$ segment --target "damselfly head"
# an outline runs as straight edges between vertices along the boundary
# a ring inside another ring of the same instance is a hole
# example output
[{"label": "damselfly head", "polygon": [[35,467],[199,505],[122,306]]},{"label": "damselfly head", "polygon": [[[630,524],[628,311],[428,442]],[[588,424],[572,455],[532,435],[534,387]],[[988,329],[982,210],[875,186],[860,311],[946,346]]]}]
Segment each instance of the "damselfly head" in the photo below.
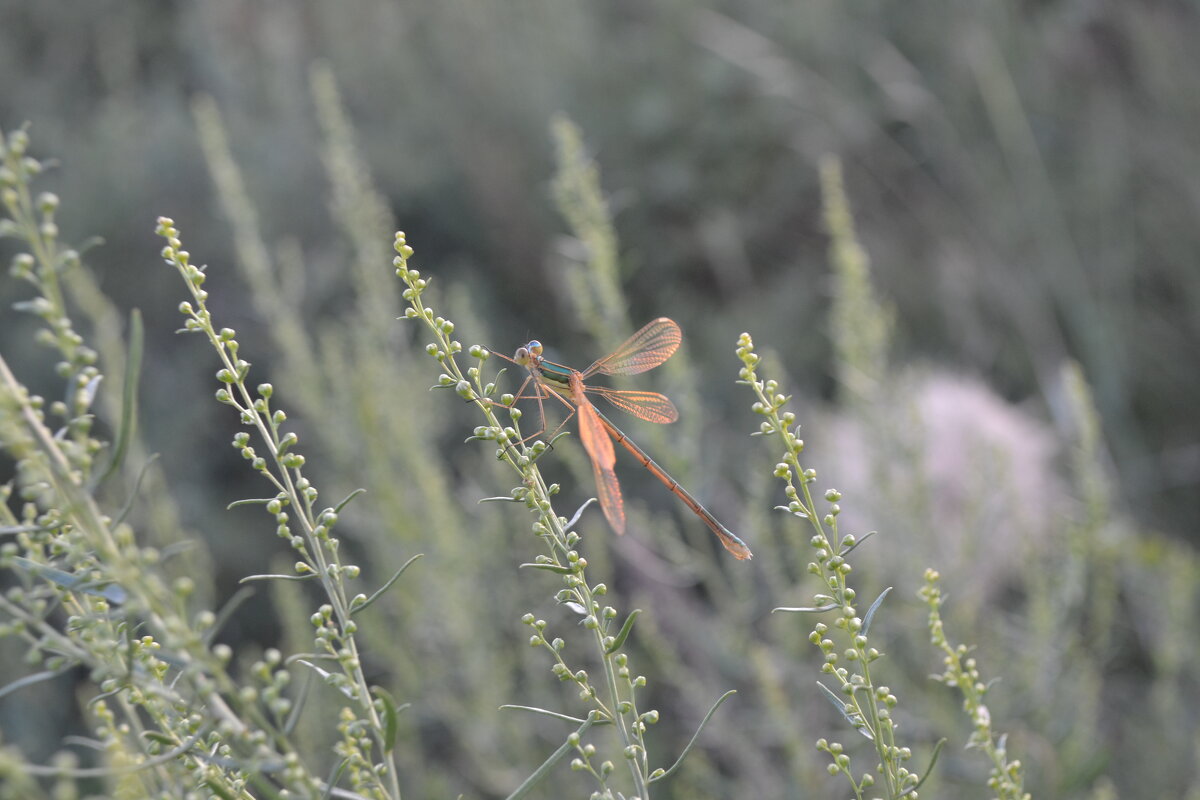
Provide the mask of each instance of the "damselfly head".
[{"label": "damselfly head", "polygon": [[517,348],[516,353],[512,354],[512,359],[518,363],[523,367],[534,367],[541,359],[541,343],[537,338],[533,341],[521,348]]},{"label": "damselfly head", "polygon": [[513,360],[519,365],[528,367],[533,366],[540,357],[543,351],[543,347],[539,340],[532,340],[524,346],[517,349],[514,355]]}]

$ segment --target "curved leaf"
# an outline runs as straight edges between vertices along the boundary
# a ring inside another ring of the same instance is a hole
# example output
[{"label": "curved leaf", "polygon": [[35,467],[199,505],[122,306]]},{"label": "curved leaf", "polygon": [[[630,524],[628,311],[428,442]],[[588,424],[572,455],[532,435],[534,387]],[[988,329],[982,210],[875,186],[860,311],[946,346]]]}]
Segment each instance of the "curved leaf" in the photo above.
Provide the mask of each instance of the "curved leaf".
[{"label": "curved leaf", "polygon": [[652,783],[666,778],[676,771],[695,744],[700,734],[720,705],[737,692],[736,690],[729,690],[717,700],[704,717],[691,739],[672,766],[664,771],[650,778],[647,782]]},{"label": "curved leaf", "polygon": [[922,776],[918,781],[906,794],[911,794],[920,788],[920,787],[929,777],[947,740],[946,738],[942,738],[936,743],[928,765]]},{"label": "curved leaf", "polygon": [[381,587],[360,605],[351,610],[351,615],[357,614],[371,605],[385,593],[400,577],[410,565],[423,556],[423,554],[416,554],[401,566],[395,574]]},{"label": "curved leaf", "polygon": [[587,499],[576,511],[574,514],[564,527],[568,530],[576,525],[584,512],[590,505],[597,502],[596,498],[592,497]]},{"label": "curved leaf", "polygon": [[360,487],[351,492],[348,496],[335,506],[334,511],[335,513],[339,513],[353,500],[358,496],[365,493],[368,490]]},{"label": "curved leaf", "polygon": [[849,554],[869,538],[877,533],[877,531],[871,531],[865,534],[852,545],[838,553],[843,557]]},{"label": "curved leaf", "polygon": [[885,597],[892,591],[892,587],[887,587],[877,598],[868,610],[863,620],[863,624],[860,635],[867,636],[872,621],[875,614]]},{"label": "curved leaf", "polygon": [[14,681],[0,688],[0,698],[4,697],[27,686],[52,679],[77,665],[72,663],[55,670],[47,670],[29,675]]},{"label": "curved leaf", "polygon": [[622,646],[630,633],[636,619],[641,612],[641,609],[634,609],[627,618],[621,629],[616,636],[611,644],[605,650],[606,655],[613,653]]}]

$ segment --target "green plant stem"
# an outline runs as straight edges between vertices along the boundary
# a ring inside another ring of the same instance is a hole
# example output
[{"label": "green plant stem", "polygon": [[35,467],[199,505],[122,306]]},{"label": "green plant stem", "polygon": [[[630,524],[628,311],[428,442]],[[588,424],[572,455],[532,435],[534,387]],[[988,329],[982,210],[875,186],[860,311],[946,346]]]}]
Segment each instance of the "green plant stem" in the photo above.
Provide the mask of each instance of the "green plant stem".
[{"label": "green plant stem", "polygon": [[[494,384],[485,384],[480,367],[471,367],[465,374],[453,356],[462,351],[462,345],[451,337],[455,326],[422,304],[421,295],[429,281],[406,264],[413,251],[407,244],[403,233],[397,232],[395,245],[397,274],[407,286],[403,295],[410,305],[405,314],[407,319],[420,319],[436,338],[426,349],[445,370],[438,382],[439,388],[453,388],[458,396],[473,402],[480,410],[489,425],[476,431],[476,438],[494,439],[498,443],[497,457],[520,474],[523,489],[520,493],[528,507],[536,511],[541,537],[549,543],[548,564],[572,570],[568,590],[595,620],[593,638],[602,665],[607,702],[589,693],[598,711],[616,726],[638,798],[648,800],[647,759],[641,737],[631,730],[627,714],[636,719],[636,708],[631,695],[629,712],[621,713],[622,702],[615,663],[618,656],[605,650],[606,621],[599,619],[599,602],[584,573],[587,561],[574,552],[571,532],[565,528],[563,519],[554,512],[551,498],[557,488],[546,483],[534,461],[548,449],[541,441],[526,446],[519,430],[520,411],[490,399],[495,390]],[[508,408],[514,427],[503,426],[494,412],[497,407]],[[471,348],[481,365],[489,355],[480,348]],[[559,654],[551,647],[559,664],[566,667]]]},{"label": "green plant stem", "polygon": [[[313,502],[316,495],[302,475],[299,466],[289,466],[285,459],[279,428],[281,423],[271,416],[268,394],[254,400],[245,381],[250,365],[236,357],[237,343],[224,330],[218,334],[206,305],[207,293],[200,288],[204,280],[203,271],[189,264],[188,254],[183,250],[171,220],[160,217],[158,231],[168,242],[163,252],[164,258],[177,269],[197,306],[195,311],[189,304],[186,311],[191,317],[189,329],[202,331],[216,352],[226,373],[234,378],[225,382],[238,396],[226,389],[226,401],[238,410],[243,423],[254,427],[267,447],[275,470],[258,469],[280,492],[287,496],[298,517],[304,540],[312,545],[305,552],[315,563],[315,571],[329,601],[338,626],[337,642],[346,652],[338,653],[330,642],[326,644],[354,686],[352,696],[369,723],[371,735],[386,765],[387,793],[397,800],[401,797],[397,772],[392,756],[391,745],[385,737],[385,724],[376,707],[364,671],[354,632],[358,626],[352,621],[352,606],[346,595],[341,563],[331,560],[327,527],[319,534]],[[273,724],[268,723],[269,729],[276,730]]]}]

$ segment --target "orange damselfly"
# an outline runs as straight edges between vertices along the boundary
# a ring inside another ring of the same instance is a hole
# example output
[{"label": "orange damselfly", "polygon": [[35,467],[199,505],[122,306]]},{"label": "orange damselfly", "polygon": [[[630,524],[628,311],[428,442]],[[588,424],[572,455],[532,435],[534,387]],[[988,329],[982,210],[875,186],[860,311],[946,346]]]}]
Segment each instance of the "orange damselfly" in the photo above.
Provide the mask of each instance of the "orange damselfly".
[{"label": "orange damselfly", "polygon": [[[664,363],[676,350],[683,339],[679,326],[669,318],[658,318],[647,324],[613,352],[582,371],[544,359],[542,343],[534,340],[519,348],[512,360],[530,372],[515,399],[537,399],[545,430],[543,399],[553,396],[572,409],[571,415],[578,415],[581,441],[592,463],[600,505],[610,525],[619,535],[625,531],[625,515],[622,494],[614,471],[615,461],[614,440],[623,446],[708,526],[730,553],[740,560],[750,559],[752,554],[748,546],[721,523],[661,467],[595,408],[587,395],[603,397],[613,405],[640,419],[656,423],[670,423],[678,419],[678,412],[670,399],[659,393],[584,385],[584,381],[594,375],[630,375],[645,372]],[[535,393],[526,397],[523,393],[532,381]]]}]

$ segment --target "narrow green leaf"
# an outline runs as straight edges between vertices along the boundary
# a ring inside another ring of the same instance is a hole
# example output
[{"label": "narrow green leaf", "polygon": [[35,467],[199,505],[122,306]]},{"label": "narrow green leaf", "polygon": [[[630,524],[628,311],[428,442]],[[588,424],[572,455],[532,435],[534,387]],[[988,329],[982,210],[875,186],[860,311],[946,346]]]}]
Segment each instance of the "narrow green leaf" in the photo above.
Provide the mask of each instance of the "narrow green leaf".
[{"label": "narrow green leaf", "polygon": [[334,513],[339,513],[354,499],[358,496],[365,493],[366,489],[361,487],[354,490],[334,508]]},{"label": "narrow green leaf", "polygon": [[[304,659],[297,659],[296,663],[302,664],[308,667],[315,672],[324,680],[332,677],[333,673],[327,671]],[[351,689],[345,686],[336,687],[343,695],[352,700],[356,699]]]},{"label": "narrow green leaf", "polygon": [[[586,720],[536,707],[508,704],[499,706],[499,710],[518,710],[541,715],[577,724],[582,724]],[[606,722],[601,724],[608,724]]]},{"label": "narrow green leaf", "polygon": [[[551,771],[555,765],[575,749],[568,741],[564,741],[527,779],[510,794],[506,800],[519,800],[529,794],[532,788],[542,781]],[[581,736],[596,722],[596,712],[594,710],[575,732]]]},{"label": "narrow green leaf", "polygon": [[394,749],[398,731],[398,714],[397,705],[392,695],[383,688],[378,686],[373,686],[371,690],[374,695],[379,698],[384,708],[384,752],[389,755]]},{"label": "narrow green leaf", "polygon": [[348,759],[342,759],[339,763],[335,764],[331,771],[322,796],[322,800],[328,800],[332,795],[337,783],[348,764]]},{"label": "narrow green leaf", "polygon": [[226,509],[231,510],[238,507],[249,505],[265,505],[278,498],[272,497],[270,498],[248,498],[236,501],[233,502],[227,505]]},{"label": "narrow green leaf", "polygon": [[90,486],[94,487],[106,481],[121,465],[125,457],[136,421],[137,405],[137,390],[142,361],[144,340],[144,331],[140,310],[135,308],[131,311],[130,320],[129,345],[126,359],[120,419],[114,451],[109,464],[99,479],[93,481]]},{"label": "narrow green leaf", "polygon": [[256,593],[252,587],[243,587],[233,594],[217,614],[213,625],[204,633],[203,640],[205,646],[210,645],[217,634],[229,620],[238,607],[248,600]]},{"label": "narrow green leaf", "polygon": [[871,531],[866,533],[851,546],[841,551],[839,555],[846,556],[858,547],[869,538],[877,533],[877,531]]},{"label": "narrow green leaf", "polygon": [[86,705],[89,710],[92,706],[92,705],[100,701],[116,695],[123,691],[125,687],[121,686],[117,688],[97,695],[91,698]]},{"label": "narrow green leaf", "polygon": [[333,654],[323,653],[302,652],[290,655],[285,659],[284,663],[289,666],[295,663],[302,661],[306,659],[314,661],[336,661],[337,657]]},{"label": "narrow green leaf", "polygon": [[123,522],[131,510],[138,496],[142,482],[151,464],[158,458],[158,454],[152,454],[146,460],[139,471],[129,496],[121,510],[111,524],[110,528],[115,528]]},{"label": "narrow green leaf", "polygon": [[627,618],[625,622],[612,643],[605,651],[606,655],[613,653],[622,646],[632,629],[637,616],[641,613],[641,609],[634,609]]},{"label": "narrow green leaf", "polygon": [[317,573],[309,573],[302,575],[270,574],[259,574],[247,576],[241,579],[238,583],[248,583],[253,581],[270,580],[282,580],[297,581],[308,580],[317,577]]},{"label": "narrow green leaf", "polygon": [[103,245],[106,240],[100,236],[89,236],[83,243],[78,246],[77,251],[80,256],[82,256],[94,249]]},{"label": "narrow green leaf", "polygon": [[286,736],[290,736],[293,732],[308,698],[312,683],[312,677],[313,673],[309,671],[303,671],[303,683],[298,691],[291,710],[288,717],[283,726],[283,732]]},{"label": "narrow green leaf", "polygon": [[74,667],[73,663],[55,670],[48,670],[35,673],[9,683],[0,689],[0,699],[27,686],[52,679]]},{"label": "narrow green leaf", "polygon": [[423,556],[423,554],[416,554],[401,566],[397,572],[379,589],[374,593],[363,603],[352,610],[351,615],[357,614],[371,605],[380,597],[397,581],[407,568],[417,560]]},{"label": "narrow green leaf", "polygon": [[597,502],[596,498],[589,498],[579,507],[571,518],[564,527],[567,531],[576,525],[584,512],[588,507],[590,505]]},{"label": "narrow green leaf", "polygon": [[772,609],[771,613],[779,612],[796,613],[819,613],[835,609],[839,607],[837,604],[828,604],[828,605],[817,607],[779,607]]},{"label": "narrow green leaf", "polygon": [[861,733],[870,740],[874,741],[874,736],[865,726],[858,723],[847,710],[845,702],[831,689],[818,680],[818,685],[828,699],[851,726],[856,728]]},{"label": "narrow green leaf", "polygon": [[875,614],[885,597],[892,591],[892,587],[887,587],[877,598],[868,610],[863,620],[863,624],[860,635],[867,636],[872,621]]},{"label": "narrow green leaf", "polygon": [[477,501],[478,503],[493,502],[523,502],[520,499],[509,496],[496,496],[492,497],[483,498]]},{"label": "narrow green leaf", "polygon": [[181,554],[198,546],[198,542],[191,540],[183,540],[164,547],[161,552],[161,559],[163,561]]},{"label": "narrow green leaf", "polygon": [[690,740],[671,767],[649,779],[648,783],[656,782],[667,778],[678,769],[695,744],[702,731],[716,711],[728,698],[737,693],[737,690],[730,690],[720,697],[708,711]]},{"label": "narrow green leaf", "polygon": [[169,745],[173,746],[175,742],[174,738],[162,733],[158,731],[144,731],[142,734],[143,737],[159,744]]},{"label": "narrow green leaf", "polygon": [[85,581],[80,577],[52,567],[38,563],[21,556],[13,556],[12,563],[28,572],[58,585],[71,591],[77,591],[96,596],[102,597],[117,605],[124,603],[127,598],[127,594],[124,589],[117,585],[112,583],[103,584]]},{"label": "narrow green leaf", "polygon": [[922,776],[918,781],[906,794],[911,794],[917,791],[920,787],[928,778],[932,772],[940,755],[941,750],[947,742],[947,738],[942,738],[936,743],[928,765]]},{"label": "narrow green leaf", "polygon": [[0,527],[0,535],[12,535],[29,532],[37,532],[51,530],[42,526],[32,525],[18,525],[14,526],[4,526]]},{"label": "narrow green leaf", "polygon": [[[21,769],[30,774],[44,777],[49,776],[80,778],[109,777],[136,773],[174,760],[191,749],[209,731],[206,727],[175,748],[136,764],[112,767],[71,768],[59,765],[51,766],[28,764],[22,764]],[[202,758],[206,755],[198,752],[192,755]]]},{"label": "narrow green leaf", "polygon": [[237,800],[236,796],[214,779],[207,779],[203,782],[207,788],[223,800]]},{"label": "narrow green leaf", "polygon": [[525,567],[543,570],[562,575],[574,574],[577,568],[563,566],[552,564],[536,563],[526,562],[519,565],[520,569]]},{"label": "narrow green leaf", "polygon": [[803,519],[807,519],[809,518],[808,514],[803,511],[796,511],[784,505],[777,505],[773,509],[786,512]]}]

